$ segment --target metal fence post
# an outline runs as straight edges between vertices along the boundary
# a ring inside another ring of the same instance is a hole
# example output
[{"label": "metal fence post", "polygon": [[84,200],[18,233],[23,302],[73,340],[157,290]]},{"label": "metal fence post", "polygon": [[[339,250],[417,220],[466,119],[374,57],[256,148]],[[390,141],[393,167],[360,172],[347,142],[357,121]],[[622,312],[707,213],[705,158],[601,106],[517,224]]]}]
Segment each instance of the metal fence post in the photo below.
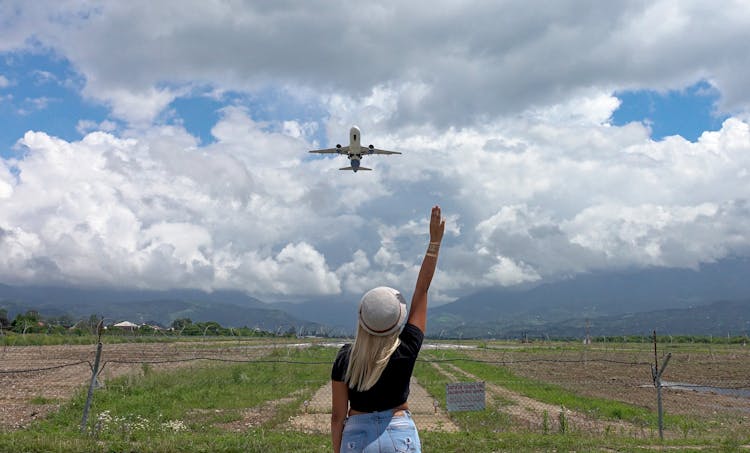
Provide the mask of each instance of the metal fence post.
[{"label": "metal fence post", "polygon": [[652,372],[655,386],[657,391],[657,402],[658,420],[659,436],[660,440],[663,440],[663,416],[662,393],[661,375],[662,375],[671,357],[671,353],[668,353],[660,370],[657,370],[656,367],[652,368]]},{"label": "metal fence post", "polygon": [[97,378],[102,348],[101,336],[103,327],[103,320],[99,322],[97,327],[98,335],[98,341],[94,365],[92,371],[92,375],[84,408],[81,424],[81,434],[85,433],[90,406],[93,398],[93,393]]}]

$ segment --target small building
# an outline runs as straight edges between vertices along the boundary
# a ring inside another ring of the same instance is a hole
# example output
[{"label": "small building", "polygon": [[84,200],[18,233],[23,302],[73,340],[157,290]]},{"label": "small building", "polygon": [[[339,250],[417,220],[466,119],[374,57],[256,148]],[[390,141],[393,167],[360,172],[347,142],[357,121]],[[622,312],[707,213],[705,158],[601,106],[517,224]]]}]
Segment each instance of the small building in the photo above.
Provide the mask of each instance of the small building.
[{"label": "small building", "polygon": [[128,321],[122,321],[122,322],[114,324],[113,327],[128,331],[134,331],[138,329],[139,327],[138,325]]}]

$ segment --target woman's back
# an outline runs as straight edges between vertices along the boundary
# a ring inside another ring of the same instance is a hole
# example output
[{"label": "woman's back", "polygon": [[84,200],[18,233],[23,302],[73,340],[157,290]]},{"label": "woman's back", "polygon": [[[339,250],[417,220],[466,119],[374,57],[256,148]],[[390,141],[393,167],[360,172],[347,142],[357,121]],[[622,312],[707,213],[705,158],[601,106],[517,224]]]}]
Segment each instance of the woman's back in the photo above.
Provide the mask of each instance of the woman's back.
[{"label": "woman's back", "polygon": [[[409,394],[409,383],[413,370],[424,336],[423,332],[413,325],[407,323],[399,336],[400,342],[398,348],[394,351],[376,384],[366,391],[358,391],[350,387],[348,394],[350,406],[353,410],[361,412],[369,412],[380,411],[396,407],[406,402]],[[334,362],[331,379],[335,381],[344,381],[352,344],[347,344],[340,349]]]}]

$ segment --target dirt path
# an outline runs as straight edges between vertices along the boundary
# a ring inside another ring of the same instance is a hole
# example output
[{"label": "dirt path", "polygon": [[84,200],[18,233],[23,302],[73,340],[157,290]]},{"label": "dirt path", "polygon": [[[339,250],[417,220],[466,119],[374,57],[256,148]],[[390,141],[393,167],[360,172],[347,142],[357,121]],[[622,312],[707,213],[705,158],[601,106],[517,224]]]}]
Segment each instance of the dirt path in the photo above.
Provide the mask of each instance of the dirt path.
[{"label": "dirt path", "polygon": [[[560,420],[564,418],[568,430],[602,433],[610,432],[640,438],[653,438],[652,433],[648,429],[626,422],[595,419],[582,413],[526,397],[510,390],[492,383],[485,383],[489,396],[493,399],[493,403],[519,423],[531,430],[543,430],[545,422],[545,412],[547,416],[546,427],[550,432],[556,432],[560,430]],[[462,378],[474,381],[482,381],[477,377],[452,364],[445,364],[445,369],[437,363],[432,364],[439,372],[457,382]]]},{"label": "dirt path", "polygon": [[[244,409],[240,412],[241,418],[235,421],[224,423],[219,423],[214,426],[230,431],[239,432],[243,432],[254,427],[262,425],[272,419],[276,414],[279,406],[290,403],[296,399],[305,389],[300,389],[283,398],[266,402],[259,406]],[[194,413],[199,413],[203,411],[194,411]],[[213,412],[220,412],[215,410]]]},{"label": "dirt path", "polygon": [[[434,398],[418,383],[416,379],[412,377],[408,402],[415,422],[420,431],[431,431],[454,432],[458,431],[458,427],[452,422],[443,409],[435,408],[433,404]],[[310,400],[300,408],[300,414],[290,419],[290,424],[293,429],[304,432],[330,433],[331,395],[330,382],[319,388]]]}]

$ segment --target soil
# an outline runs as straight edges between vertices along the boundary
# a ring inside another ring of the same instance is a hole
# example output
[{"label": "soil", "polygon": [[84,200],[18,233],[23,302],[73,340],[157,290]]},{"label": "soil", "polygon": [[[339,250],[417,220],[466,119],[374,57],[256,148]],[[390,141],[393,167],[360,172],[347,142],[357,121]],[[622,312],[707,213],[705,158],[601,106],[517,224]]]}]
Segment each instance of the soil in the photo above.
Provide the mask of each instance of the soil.
[{"label": "soil", "polygon": [[[475,349],[465,351],[476,359],[505,364],[517,375],[559,386],[585,396],[617,400],[656,412],[656,395],[649,364],[653,362],[653,353],[593,346],[581,352],[516,348],[510,349]],[[90,382],[96,345],[0,347],[0,431],[22,428],[52,412]],[[149,367],[155,371],[193,365],[196,359],[205,358],[235,360],[249,360],[261,357],[272,350],[268,345],[249,345],[234,341],[104,344],[101,361],[103,365],[99,380],[102,384],[117,376],[142,373],[147,370],[140,362],[154,362]],[[693,416],[697,423],[688,428],[667,427],[667,436],[689,436],[692,431],[731,433],[746,430],[750,420],[750,398],[663,388],[664,413]],[[718,387],[750,389],[750,348],[737,347],[714,351],[710,349],[684,351],[676,347],[662,377],[663,380]],[[520,424],[538,428],[545,410],[549,415],[550,430],[556,430],[559,407],[550,407],[504,389],[500,381],[487,386],[488,392]],[[458,429],[441,408],[433,406],[433,398],[415,380],[412,384],[409,403],[419,430],[453,431]],[[330,386],[326,383],[307,403],[300,406],[298,415],[289,420],[289,428],[309,432],[327,432],[330,428]],[[653,433],[642,433],[638,427],[626,423],[593,421],[585,415],[569,411],[565,414],[572,427],[589,431],[622,430],[637,437],[645,435],[653,438]],[[287,398],[258,407],[246,409],[238,422],[227,424],[226,429],[241,431],[269,420],[279,405],[294,401]],[[479,380],[451,365],[440,363],[439,370],[457,381]],[[12,370],[32,370],[56,366],[60,368],[21,372]]]},{"label": "soil", "polygon": [[[491,383],[485,383],[487,393],[491,401],[499,410],[511,416],[517,426],[534,431],[541,431],[546,429],[550,432],[560,432],[560,419],[565,419],[566,428],[577,431],[602,434],[607,432],[622,433],[637,438],[651,437],[651,433],[638,426],[621,421],[608,421],[596,419],[579,412],[529,398],[505,388]],[[478,377],[463,370],[452,364],[439,365],[433,362],[435,368],[454,382],[460,382],[468,379],[472,381],[481,381]],[[547,426],[544,427],[546,417]]]},{"label": "soil", "polygon": [[[87,387],[91,378],[97,345],[61,345],[57,346],[26,346],[0,347],[0,387],[3,391],[0,395],[0,431],[22,428],[58,409],[61,404],[71,398],[77,390]],[[139,362],[155,362],[150,368],[162,370],[188,366],[195,363],[194,359],[205,357],[214,359],[247,360],[260,357],[271,350],[229,342],[183,342],[179,343],[139,343],[105,344],[102,351],[99,383],[105,383],[110,379],[127,374],[144,373],[144,366]],[[51,367],[60,367],[41,371],[12,372],[16,370],[31,370]],[[117,363],[117,361],[127,361],[140,363]],[[180,362],[157,362],[184,360]]]},{"label": "soil", "polygon": [[[515,350],[511,351],[485,350],[476,349],[468,353],[478,360],[502,362],[515,374],[537,381],[547,382],[585,396],[615,400],[645,408],[653,413],[657,413],[657,394],[652,377],[650,365],[653,361],[653,351],[615,350],[593,346],[585,351],[546,352]],[[717,353],[707,349],[700,351],[684,351],[676,347],[662,374],[662,380],[725,388],[737,388],[750,389],[750,349],[738,345],[736,349]],[[689,435],[691,430],[726,432],[743,432],[750,423],[750,398],[739,397],[662,387],[663,413],[695,417],[696,421],[693,427],[685,427],[678,433],[681,437]],[[659,366],[664,368],[664,357],[660,355]]]},{"label": "soil", "polygon": [[[444,410],[435,407],[433,403],[434,399],[418,382],[415,378],[411,379],[408,403],[415,423],[420,431],[431,431],[454,432],[458,431],[458,427],[452,422]],[[330,433],[331,397],[331,387],[328,383],[318,389],[312,398],[300,407],[300,414],[290,420],[290,428],[303,432]]]}]

